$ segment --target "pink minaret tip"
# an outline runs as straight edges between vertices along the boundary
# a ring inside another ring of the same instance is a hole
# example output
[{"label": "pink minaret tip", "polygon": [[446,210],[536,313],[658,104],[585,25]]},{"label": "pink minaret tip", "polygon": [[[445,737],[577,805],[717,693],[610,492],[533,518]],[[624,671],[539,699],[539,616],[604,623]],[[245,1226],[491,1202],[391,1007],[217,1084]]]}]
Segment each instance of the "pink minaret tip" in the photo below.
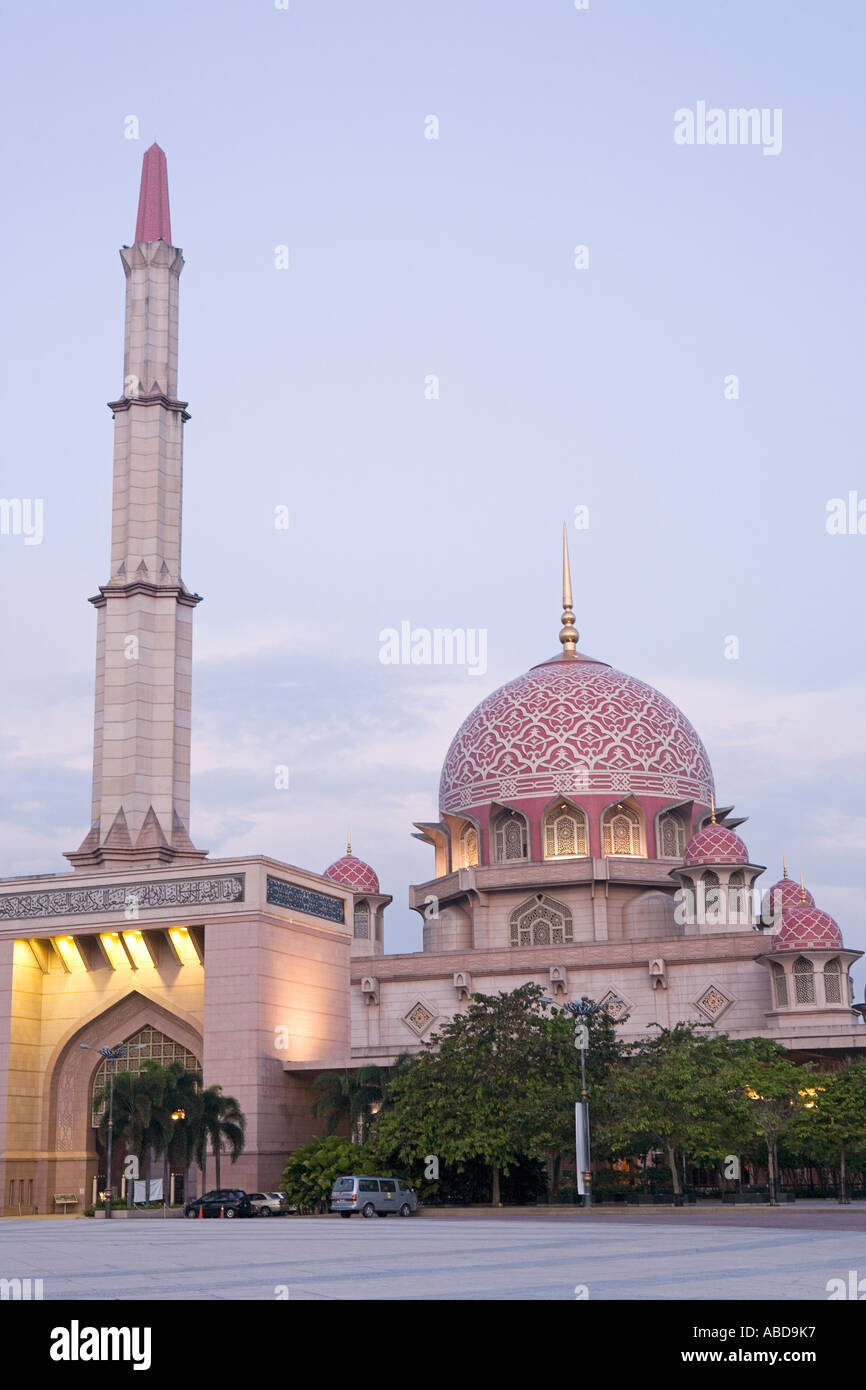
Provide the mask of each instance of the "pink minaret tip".
[{"label": "pink minaret tip", "polygon": [[166,155],[155,142],[144,154],[135,237],[135,242],[153,242],[161,239],[167,244],[171,245],[169,202]]}]

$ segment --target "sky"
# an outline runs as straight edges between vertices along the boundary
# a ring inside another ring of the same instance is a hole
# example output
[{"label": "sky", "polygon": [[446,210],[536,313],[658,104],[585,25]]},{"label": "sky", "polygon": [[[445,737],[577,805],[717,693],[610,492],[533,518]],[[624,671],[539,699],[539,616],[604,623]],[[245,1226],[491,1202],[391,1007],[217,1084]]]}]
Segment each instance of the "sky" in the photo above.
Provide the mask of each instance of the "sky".
[{"label": "sky", "polygon": [[[866,681],[862,611],[866,494],[862,447],[864,152],[862,81],[866,9],[854,0],[732,0],[724,5],[564,0],[366,0],[150,2],[145,7],[49,3],[8,9],[2,25],[5,118],[0,126],[3,350],[0,497],[43,500],[42,544],[0,534],[0,875],[61,871],[89,825],[95,613],[85,600],[108,578],[112,425],[105,403],[122,393],[123,274],[117,249],[133,239],[142,153],[156,139],[167,153],[174,242],[182,247],[180,392],[193,417],[185,428],[184,581],[206,599],[195,611],[191,835],[212,857],[262,852],[318,872],[344,851],[346,832],[395,900],[386,915],[386,950],[418,949],[421,922],[407,907],[407,884],[432,877],[432,849],[410,838],[414,822],[436,819],[438,774],[452,735],[481,697],[558,650],[561,524],[568,523],[581,648],[655,685],[682,708],[708,746],[720,803],[735,803],[752,858],[778,877],[783,852],[856,949],[864,949]],[[485,631],[486,669],[382,664],[380,633],[402,624]],[[674,133],[702,109],[758,108],[773,141],[678,144]],[[853,526],[831,533],[834,500],[850,497]]]}]

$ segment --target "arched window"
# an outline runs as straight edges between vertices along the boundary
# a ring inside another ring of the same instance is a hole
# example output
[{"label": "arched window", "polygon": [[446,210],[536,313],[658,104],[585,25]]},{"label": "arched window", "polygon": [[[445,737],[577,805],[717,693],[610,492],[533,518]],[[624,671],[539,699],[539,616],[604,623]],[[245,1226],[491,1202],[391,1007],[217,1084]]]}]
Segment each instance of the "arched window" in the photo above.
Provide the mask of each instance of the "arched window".
[{"label": "arched window", "polygon": [[730,874],[728,890],[729,902],[728,920],[733,924],[748,924],[751,919],[751,909],[750,894],[745,885],[745,876],[743,872],[738,870]]},{"label": "arched window", "polygon": [[775,1002],[777,1007],[787,1007],[788,1003],[788,993],[786,976],[783,967],[778,963],[773,961],[772,968],[775,996]]},{"label": "arched window", "polygon": [[545,895],[538,893],[515,908],[510,915],[511,943],[513,947],[546,945],[561,945],[572,941],[572,917],[568,906]]},{"label": "arched window", "polygon": [[605,812],[603,820],[603,842],[605,855],[617,855],[640,856],[642,852],[641,844],[640,817],[630,806],[620,803]]},{"label": "arched window", "polygon": [[841,986],[841,968],[839,960],[835,958],[826,962],[823,972],[825,1003],[842,1003]]},{"label": "arched window", "polygon": [[527,826],[524,817],[516,812],[503,812],[494,823],[494,842],[495,858],[497,862],[506,862],[525,859],[527,855]]},{"label": "arched window", "polygon": [[584,811],[564,803],[560,803],[546,813],[544,825],[544,854],[547,859],[558,858],[585,857],[589,854],[588,845],[587,823]]},{"label": "arched window", "polygon": [[796,1002],[799,1004],[815,1002],[815,994],[814,971],[812,962],[801,956],[794,962],[793,969]]},{"label": "arched window", "polygon": [[681,817],[674,813],[666,813],[659,818],[658,827],[658,838],[657,853],[660,858],[682,858],[685,847],[685,828]]},{"label": "arched window", "polygon": [[477,866],[479,862],[478,847],[478,833],[475,827],[470,824],[464,827],[460,836],[460,866],[466,868]]},{"label": "arched window", "polygon": [[700,882],[703,899],[703,909],[705,915],[714,914],[715,918],[715,924],[719,925],[722,917],[723,897],[718,875],[713,870],[707,870],[701,875]]},{"label": "arched window", "polygon": [[354,913],[354,938],[369,938],[370,934],[370,909],[367,900],[361,900],[355,904]]},{"label": "arched window", "polygon": [[92,1125],[97,1128],[101,1111],[95,1104],[95,1099],[108,1083],[109,1075],[127,1071],[135,1075],[142,1073],[144,1060],[153,1059],[165,1066],[172,1062],[179,1062],[189,1071],[201,1071],[201,1061],[185,1047],[150,1026],[146,1026],[124,1042],[123,1046],[129,1049],[128,1055],[120,1058],[102,1060],[96,1070],[93,1081],[91,1095]]}]

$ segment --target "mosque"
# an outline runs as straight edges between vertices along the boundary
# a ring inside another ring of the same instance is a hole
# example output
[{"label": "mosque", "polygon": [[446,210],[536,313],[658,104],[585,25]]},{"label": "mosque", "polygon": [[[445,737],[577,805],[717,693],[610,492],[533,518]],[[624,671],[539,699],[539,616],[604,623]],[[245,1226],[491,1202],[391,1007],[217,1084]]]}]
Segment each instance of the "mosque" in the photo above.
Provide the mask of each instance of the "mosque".
[{"label": "mosque", "polygon": [[[93,786],[90,822],[64,873],[0,880],[0,1211],[52,1211],[58,1193],[86,1206],[101,1180],[92,1102],[110,1067],[181,1059],[237,1098],[247,1118],[246,1152],[231,1170],[231,1183],[252,1191],[274,1188],[290,1151],[319,1128],[310,1113],[310,1084],[322,1069],[388,1062],[422,1045],[477,992],[492,993],[535,981],[561,1003],[587,995],[605,1006],[628,1040],[683,1019],[710,1023],[734,1036],[765,1035],[801,1056],[843,1055],[866,1045],[866,1029],[854,1005],[850,968],[861,953],[845,948],[839,925],[787,874],[764,893],[732,807],[717,805],[708,753],[688,720],[662,693],[579,649],[565,546],[559,651],[483,699],[456,733],[443,763],[437,816],[414,827],[432,853],[431,877],[410,889],[410,904],[423,918],[423,951],[385,954],[385,894],[373,869],[350,851],[321,873],[262,856],[212,860],[191,838],[189,779],[193,613],[200,597],[181,578],[182,437],[187,404],[178,397],[178,285],[184,257],[172,241],[165,155],[155,144],[145,155],[134,243],[121,251],[126,290],[123,391],[111,404],[115,434],[110,575],[91,600],[97,612]],[[133,1062],[111,1063],[98,1052],[122,1042],[135,1049]]]}]

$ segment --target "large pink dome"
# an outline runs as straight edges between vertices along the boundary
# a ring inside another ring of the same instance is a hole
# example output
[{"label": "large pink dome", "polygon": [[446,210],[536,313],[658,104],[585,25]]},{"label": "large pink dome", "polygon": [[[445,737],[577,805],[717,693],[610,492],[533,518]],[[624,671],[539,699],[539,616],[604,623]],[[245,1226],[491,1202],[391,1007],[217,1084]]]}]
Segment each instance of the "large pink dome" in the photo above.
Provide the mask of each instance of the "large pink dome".
[{"label": "large pink dome", "polygon": [[841,949],[843,945],[842,933],[836,922],[830,915],[811,904],[801,902],[783,913],[780,930],[772,938],[772,948],[776,950],[813,949]]},{"label": "large pink dome", "polygon": [[462,724],[446,755],[440,782],[440,809],[451,813],[493,802],[565,794],[630,794],[690,799],[710,805],[712,774],[705,748],[691,724],[670,700],[643,682],[590,657],[574,660],[554,659],[505,684],[483,700]]},{"label": "large pink dome", "polygon": [[685,849],[684,862],[687,866],[710,864],[749,863],[748,851],[744,843],[734,831],[723,825],[710,823],[694,834]]},{"label": "large pink dome", "polygon": [[357,893],[379,894],[380,889],[378,877],[373,869],[366,862],[351,854],[347,854],[324,870],[324,876]]}]

